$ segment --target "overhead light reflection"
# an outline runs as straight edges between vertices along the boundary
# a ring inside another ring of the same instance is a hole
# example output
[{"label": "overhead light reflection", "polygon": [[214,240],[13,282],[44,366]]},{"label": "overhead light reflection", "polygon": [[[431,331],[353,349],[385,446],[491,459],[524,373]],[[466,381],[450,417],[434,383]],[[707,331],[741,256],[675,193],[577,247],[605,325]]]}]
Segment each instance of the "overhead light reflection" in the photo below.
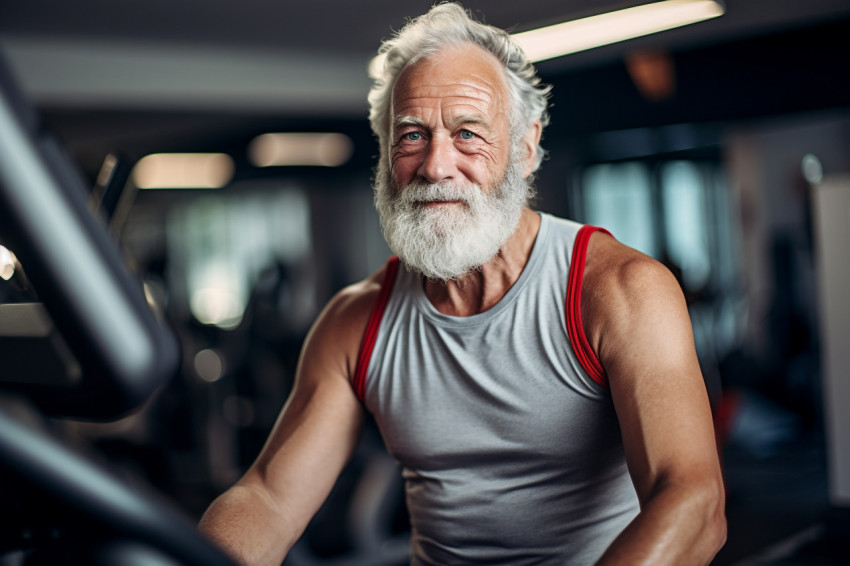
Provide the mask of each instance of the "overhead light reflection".
[{"label": "overhead light reflection", "polygon": [[132,176],[135,185],[141,189],[211,189],[224,187],[232,180],[234,169],[233,161],[227,154],[215,153],[163,153],[148,155],[140,160],[133,169]]},{"label": "overhead light reflection", "polygon": [[283,166],[315,166],[334,167],[339,166],[347,162],[353,152],[353,144],[348,136],[338,133],[268,133],[256,137],[251,143],[248,149],[248,153],[251,163],[258,167]]}]

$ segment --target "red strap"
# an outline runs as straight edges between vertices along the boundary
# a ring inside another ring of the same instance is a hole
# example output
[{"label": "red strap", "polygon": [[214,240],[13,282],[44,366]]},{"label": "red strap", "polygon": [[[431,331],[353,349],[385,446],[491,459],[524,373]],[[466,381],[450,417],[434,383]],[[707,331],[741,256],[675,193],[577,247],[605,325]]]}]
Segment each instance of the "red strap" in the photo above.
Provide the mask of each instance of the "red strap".
[{"label": "red strap", "polygon": [[387,261],[379,295],[371,314],[364,334],[358,355],[358,359],[353,379],[355,392],[358,398],[363,402],[365,393],[367,371],[385,309],[389,299],[400,261],[397,256],[391,256]]},{"label": "red strap", "polygon": [[601,363],[588,342],[582,322],[581,313],[581,291],[588,245],[591,235],[598,231],[611,235],[608,231],[602,228],[586,225],[579,230],[574,243],[567,290],[566,320],[569,339],[575,353],[581,365],[593,380],[604,387],[608,386],[607,377]]}]

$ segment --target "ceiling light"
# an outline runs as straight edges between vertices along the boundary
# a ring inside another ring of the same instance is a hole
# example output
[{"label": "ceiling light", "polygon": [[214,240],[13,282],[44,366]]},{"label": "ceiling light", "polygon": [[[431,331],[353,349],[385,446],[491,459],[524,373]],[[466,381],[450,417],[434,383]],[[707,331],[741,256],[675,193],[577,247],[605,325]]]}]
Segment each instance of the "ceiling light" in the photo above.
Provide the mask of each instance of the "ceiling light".
[{"label": "ceiling light", "polygon": [[149,155],[141,159],[133,169],[132,176],[135,185],[141,189],[207,189],[220,188],[228,184],[233,177],[234,167],[233,161],[228,155],[219,153],[165,153]]},{"label": "ceiling light", "polygon": [[[683,26],[721,16],[725,10],[720,0],[666,0],[615,11],[518,33],[511,36],[523,49],[531,62],[537,62]],[[368,66],[369,77],[377,78],[383,67],[385,55],[379,54],[371,59]]]},{"label": "ceiling light", "polygon": [[347,162],[353,152],[353,144],[348,136],[338,133],[268,133],[256,137],[251,143],[248,149],[249,159],[256,167],[283,166],[315,166],[334,167],[339,166]]},{"label": "ceiling light", "polygon": [[725,12],[723,7],[717,0],[666,0],[624,9],[515,34],[512,37],[525,51],[531,61],[536,62],[675,28],[720,16]]}]

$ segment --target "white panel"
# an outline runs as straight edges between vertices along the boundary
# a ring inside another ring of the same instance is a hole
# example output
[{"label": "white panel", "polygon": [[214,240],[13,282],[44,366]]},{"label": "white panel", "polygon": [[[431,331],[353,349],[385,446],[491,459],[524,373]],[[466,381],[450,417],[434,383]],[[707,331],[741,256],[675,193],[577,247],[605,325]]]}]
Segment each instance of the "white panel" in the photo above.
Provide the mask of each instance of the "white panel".
[{"label": "white panel", "polygon": [[813,191],[813,208],[818,269],[818,283],[824,386],[823,390],[828,440],[829,490],[831,504],[850,508],[850,409],[850,310],[850,175],[826,179]]}]

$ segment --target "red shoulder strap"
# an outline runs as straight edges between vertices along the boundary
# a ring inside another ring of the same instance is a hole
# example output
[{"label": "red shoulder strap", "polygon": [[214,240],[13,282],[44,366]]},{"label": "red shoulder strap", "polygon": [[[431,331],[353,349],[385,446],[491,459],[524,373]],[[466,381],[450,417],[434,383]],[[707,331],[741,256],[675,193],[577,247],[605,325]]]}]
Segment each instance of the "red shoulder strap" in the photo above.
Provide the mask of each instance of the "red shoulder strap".
[{"label": "red shoulder strap", "polygon": [[366,376],[382,318],[389,299],[400,261],[397,256],[391,256],[387,261],[384,275],[379,295],[371,313],[360,347],[353,381],[353,385],[357,396],[363,403],[365,394]]},{"label": "red shoulder strap", "polygon": [[581,316],[581,292],[588,244],[591,236],[594,232],[600,231],[609,235],[608,231],[602,228],[586,225],[579,230],[574,243],[567,290],[566,315],[566,320],[569,339],[573,349],[581,365],[593,380],[604,387],[608,387],[607,378],[604,369],[589,343],[585,334]]}]

